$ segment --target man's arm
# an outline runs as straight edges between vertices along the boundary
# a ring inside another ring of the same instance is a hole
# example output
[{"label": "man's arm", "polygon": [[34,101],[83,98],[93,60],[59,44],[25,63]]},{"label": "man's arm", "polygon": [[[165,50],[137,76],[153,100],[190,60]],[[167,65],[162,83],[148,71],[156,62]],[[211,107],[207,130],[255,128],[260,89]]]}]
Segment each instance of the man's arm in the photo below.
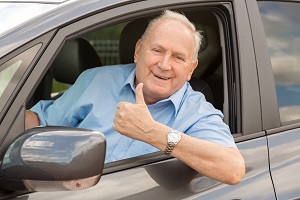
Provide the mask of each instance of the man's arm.
[{"label": "man's arm", "polygon": [[[235,148],[226,147],[212,142],[199,139],[190,136],[185,134],[181,133],[181,141],[176,145],[171,154],[173,156],[177,158],[191,167],[200,173],[216,180],[229,184],[238,184],[244,176],[245,172],[245,167],[244,160],[239,151]],[[156,147],[162,151],[164,151],[167,145],[167,133],[170,132],[170,128],[157,122],[153,127],[155,127],[150,134],[152,134],[152,136],[148,138],[144,138],[146,142]]]},{"label": "man's arm", "polygon": [[26,110],[25,117],[25,130],[35,127],[39,125],[39,119],[37,115],[33,112],[29,110]]},{"label": "man's arm", "polygon": [[[245,165],[244,160],[239,151],[235,148],[225,147],[221,145],[211,142],[191,137],[185,134],[181,133],[181,141],[176,145],[171,154],[172,155],[185,163],[203,175],[228,184],[236,184],[240,182],[245,173]],[[117,109],[113,127],[115,130],[127,136],[150,144],[156,147],[162,151],[164,151],[167,145],[167,133],[170,133],[171,128],[153,120],[153,119],[143,99],[142,84],[139,84],[136,89],[136,104],[133,104],[125,102],[121,102],[117,105]]]}]

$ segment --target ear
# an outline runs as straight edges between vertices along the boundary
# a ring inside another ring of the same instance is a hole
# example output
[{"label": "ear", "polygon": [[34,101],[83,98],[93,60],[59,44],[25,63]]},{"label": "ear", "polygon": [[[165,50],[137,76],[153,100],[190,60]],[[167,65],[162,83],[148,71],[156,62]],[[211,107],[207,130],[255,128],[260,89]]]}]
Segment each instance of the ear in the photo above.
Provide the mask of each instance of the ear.
[{"label": "ear", "polygon": [[139,39],[136,44],[135,46],[134,61],[136,63],[138,59],[138,56],[141,45],[141,39]]},{"label": "ear", "polygon": [[188,73],[187,80],[188,82],[191,78],[194,71],[198,65],[198,60],[194,60],[196,61],[190,64],[190,66],[191,64],[190,69]]}]

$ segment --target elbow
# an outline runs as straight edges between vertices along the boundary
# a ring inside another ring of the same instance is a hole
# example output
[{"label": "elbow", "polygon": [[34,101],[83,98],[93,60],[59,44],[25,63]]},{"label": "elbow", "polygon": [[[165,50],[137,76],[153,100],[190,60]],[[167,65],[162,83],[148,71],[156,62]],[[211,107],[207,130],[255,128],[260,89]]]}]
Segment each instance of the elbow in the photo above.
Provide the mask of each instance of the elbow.
[{"label": "elbow", "polygon": [[239,167],[235,168],[231,174],[228,178],[226,182],[227,184],[231,185],[235,185],[239,184],[242,180],[245,174],[245,164],[243,163],[244,164],[240,164]]},{"label": "elbow", "polygon": [[230,180],[229,179],[226,183],[230,185],[235,185],[239,184],[242,180],[243,179],[243,175],[237,175],[235,176],[233,176]]}]

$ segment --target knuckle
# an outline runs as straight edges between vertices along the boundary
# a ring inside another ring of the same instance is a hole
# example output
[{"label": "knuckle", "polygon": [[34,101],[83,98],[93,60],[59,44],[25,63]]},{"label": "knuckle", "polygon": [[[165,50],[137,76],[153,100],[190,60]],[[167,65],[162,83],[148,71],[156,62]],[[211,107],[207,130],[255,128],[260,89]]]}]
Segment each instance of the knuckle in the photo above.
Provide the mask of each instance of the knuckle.
[{"label": "knuckle", "polygon": [[118,115],[119,118],[122,119],[126,116],[125,112],[119,112]]}]

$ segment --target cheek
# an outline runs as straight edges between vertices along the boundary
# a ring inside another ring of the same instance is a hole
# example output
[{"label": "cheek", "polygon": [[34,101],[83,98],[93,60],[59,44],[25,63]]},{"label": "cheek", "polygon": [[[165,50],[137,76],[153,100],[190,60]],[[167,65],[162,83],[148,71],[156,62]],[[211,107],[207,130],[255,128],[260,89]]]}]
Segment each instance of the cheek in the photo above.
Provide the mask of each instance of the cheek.
[{"label": "cheek", "polygon": [[143,74],[140,68],[140,67],[137,66],[136,69],[136,78],[138,82],[137,84],[143,82],[142,74]]},{"label": "cheek", "polygon": [[177,79],[178,80],[180,81],[178,82],[183,82],[191,80],[190,79],[192,74],[190,70],[188,69],[187,68],[187,67],[180,66],[175,68],[174,69],[173,71],[175,72]]},{"label": "cheek", "polygon": [[186,81],[189,81],[191,79],[193,72],[192,68],[190,67],[188,67],[188,69],[186,73]]},{"label": "cheek", "polygon": [[136,78],[138,82],[138,83],[142,82],[146,82],[145,81],[147,77],[147,75],[148,77],[150,73],[149,68],[148,68],[143,65],[139,66],[137,66],[136,69]]}]

